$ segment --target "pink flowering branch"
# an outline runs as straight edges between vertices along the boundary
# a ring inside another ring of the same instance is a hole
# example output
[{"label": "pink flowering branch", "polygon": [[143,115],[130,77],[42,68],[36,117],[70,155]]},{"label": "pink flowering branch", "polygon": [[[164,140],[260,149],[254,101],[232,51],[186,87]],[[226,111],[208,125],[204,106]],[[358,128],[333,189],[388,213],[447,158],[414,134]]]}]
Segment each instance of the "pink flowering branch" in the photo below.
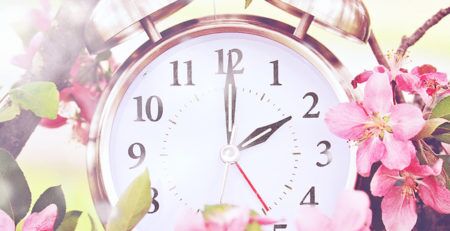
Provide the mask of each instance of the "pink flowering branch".
[{"label": "pink flowering branch", "polygon": [[[98,0],[70,0],[64,2],[54,20],[50,29],[45,35],[31,68],[25,79],[19,85],[23,84],[30,81],[51,81],[55,83],[60,90],[68,84],[68,73],[79,54],[85,47],[83,36],[84,24]],[[18,156],[22,149],[41,119],[30,112],[24,111],[21,115],[8,122],[0,123],[0,147],[9,151],[14,157]]]}]

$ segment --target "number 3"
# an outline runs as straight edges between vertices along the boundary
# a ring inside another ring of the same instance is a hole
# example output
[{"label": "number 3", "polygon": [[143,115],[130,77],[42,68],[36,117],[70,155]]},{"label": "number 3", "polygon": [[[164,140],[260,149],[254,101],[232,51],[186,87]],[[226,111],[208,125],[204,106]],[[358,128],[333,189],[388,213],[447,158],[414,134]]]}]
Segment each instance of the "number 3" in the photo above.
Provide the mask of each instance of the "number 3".
[{"label": "number 3", "polygon": [[329,151],[331,147],[331,143],[328,141],[323,140],[325,141],[320,141],[317,145],[318,148],[320,145],[324,145],[325,146],[325,150],[319,153],[327,156],[327,162],[323,164],[324,163],[317,162],[316,165],[320,167],[324,167],[331,163],[332,159],[332,155],[330,151]]}]

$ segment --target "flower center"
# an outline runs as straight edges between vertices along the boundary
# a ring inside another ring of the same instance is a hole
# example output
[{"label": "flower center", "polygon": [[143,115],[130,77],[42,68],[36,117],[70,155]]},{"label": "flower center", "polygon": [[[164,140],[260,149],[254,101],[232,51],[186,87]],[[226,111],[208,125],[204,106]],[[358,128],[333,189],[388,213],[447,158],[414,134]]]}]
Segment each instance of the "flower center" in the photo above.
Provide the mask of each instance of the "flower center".
[{"label": "flower center", "polygon": [[382,116],[375,112],[368,123],[366,123],[366,128],[365,133],[362,139],[363,140],[365,140],[371,137],[377,136],[382,140],[384,137],[385,132],[387,132],[392,133],[392,129],[389,124],[390,117],[388,115]]},{"label": "flower center", "polygon": [[414,197],[416,192],[418,191],[418,183],[416,182],[416,178],[412,175],[408,173],[402,173],[400,174],[404,179],[404,181],[402,187],[402,194],[406,196],[406,197],[411,196],[413,196]]}]

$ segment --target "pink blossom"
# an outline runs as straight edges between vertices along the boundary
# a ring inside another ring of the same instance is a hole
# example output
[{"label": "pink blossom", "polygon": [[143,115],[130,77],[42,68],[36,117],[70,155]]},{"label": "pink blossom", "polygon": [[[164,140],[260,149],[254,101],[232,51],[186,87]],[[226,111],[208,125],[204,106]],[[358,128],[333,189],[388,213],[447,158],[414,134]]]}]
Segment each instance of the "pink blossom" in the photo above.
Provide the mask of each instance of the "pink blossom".
[{"label": "pink blossom", "polygon": [[15,226],[14,222],[10,217],[9,215],[4,212],[4,211],[0,209],[0,230],[5,231],[13,231],[15,230]]},{"label": "pink blossom", "polygon": [[371,182],[371,191],[374,196],[384,196],[381,204],[382,212],[382,218],[387,230],[411,230],[415,225],[417,218],[416,204],[417,200],[416,196],[419,195],[423,202],[437,211],[441,213],[450,213],[450,191],[446,189],[444,184],[435,177],[441,173],[443,161],[440,159],[431,167],[427,165],[420,165],[417,159],[414,159],[408,167],[401,171],[388,169],[382,165],[376,172]]},{"label": "pink blossom", "polygon": [[422,66],[414,68],[411,73],[415,75],[419,78],[418,87],[418,91],[423,90],[430,96],[432,96],[438,91],[443,88],[443,87],[448,85],[448,81],[446,73],[438,72],[434,66],[428,65],[422,65]]},{"label": "pink blossom", "polygon": [[57,206],[54,204],[50,204],[50,205],[40,212],[33,213],[27,217],[24,223],[22,230],[25,231],[53,231],[54,229],[54,224],[56,219],[57,213]]},{"label": "pink blossom", "polygon": [[437,70],[434,66],[427,64],[420,66],[416,67],[408,74],[401,77],[403,78],[397,78],[397,82],[399,89],[413,94],[419,94],[426,103],[430,103],[432,98],[439,93],[445,93],[448,86],[448,82],[447,75],[441,72],[437,72]]},{"label": "pink blossom", "polygon": [[15,56],[11,59],[11,63],[19,67],[27,70],[30,69],[34,56],[40,47],[44,37],[43,33],[40,32],[35,35],[32,38],[29,43],[28,48],[26,48],[25,52],[26,53]]},{"label": "pink blossom", "polygon": [[298,231],[314,231],[318,230],[337,231],[343,230],[350,231],[361,231],[370,230],[372,215],[370,208],[370,201],[366,193],[361,191],[346,191],[341,194],[338,200],[333,216],[331,218],[326,216],[316,207],[302,207],[298,218],[296,222]]},{"label": "pink blossom", "polygon": [[249,224],[256,223],[260,225],[268,225],[273,224],[277,221],[271,219],[254,215],[250,210],[227,205],[218,205],[216,206],[207,206],[206,211],[202,213],[197,213],[193,211],[187,211],[177,223],[174,231],[236,231],[245,230]]},{"label": "pink blossom", "polygon": [[415,136],[422,128],[425,122],[419,109],[411,105],[405,104],[393,105],[393,95],[387,71],[381,68],[376,68],[367,82],[365,89],[364,99],[362,103],[342,103],[332,109],[326,114],[325,121],[332,132],[338,136],[347,139],[358,142],[357,161],[357,165],[358,173],[365,177],[369,175],[372,164],[380,160],[387,167],[391,169],[402,169],[410,165],[411,157],[415,155],[415,151],[414,147],[409,139]]}]

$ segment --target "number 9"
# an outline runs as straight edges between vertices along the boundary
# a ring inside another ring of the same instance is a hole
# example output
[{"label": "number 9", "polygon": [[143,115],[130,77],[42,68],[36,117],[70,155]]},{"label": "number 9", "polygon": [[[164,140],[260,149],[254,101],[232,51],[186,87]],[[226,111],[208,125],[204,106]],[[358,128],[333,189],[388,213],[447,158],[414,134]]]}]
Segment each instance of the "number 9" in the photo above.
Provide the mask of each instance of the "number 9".
[{"label": "number 9", "polygon": [[[128,155],[133,159],[139,159],[136,165],[130,167],[129,169],[133,169],[137,167],[142,164],[142,163],[145,159],[146,155],[146,151],[144,145],[140,143],[134,143],[130,145],[128,149]],[[137,155],[135,152],[135,147],[137,146],[139,150],[139,154]]]}]

